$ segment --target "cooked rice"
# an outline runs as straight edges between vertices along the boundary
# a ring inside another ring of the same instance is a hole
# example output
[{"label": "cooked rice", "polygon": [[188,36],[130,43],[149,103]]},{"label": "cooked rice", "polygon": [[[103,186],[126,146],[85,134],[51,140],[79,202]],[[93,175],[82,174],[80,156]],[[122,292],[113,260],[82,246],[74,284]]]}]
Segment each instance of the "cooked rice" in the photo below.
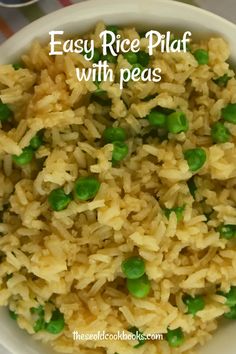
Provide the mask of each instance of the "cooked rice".
[{"label": "cooked rice", "polygon": [[[220,238],[216,227],[221,223],[236,224],[236,125],[226,124],[232,135],[232,142],[212,145],[210,130],[211,124],[220,119],[221,109],[229,103],[236,103],[236,81],[233,77],[224,89],[219,87],[211,80],[224,74],[235,76],[227,63],[230,53],[229,45],[221,38],[212,38],[192,45],[192,49],[203,48],[209,50],[209,65],[199,66],[191,53],[162,53],[156,51],[150,65],[162,68],[162,81],[158,83],[131,82],[121,91],[118,83],[101,83],[112,102],[110,107],[105,107],[89,99],[94,87],[93,82],[78,82],[75,68],[91,65],[80,55],[70,54],[54,57],[48,55],[49,47],[35,42],[28,53],[22,57],[25,67],[15,71],[11,65],[0,65],[0,99],[9,106],[14,113],[13,125],[0,130],[0,206],[2,217],[0,225],[1,279],[0,304],[16,312],[18,325],[33,335],[35,339],[50,343],[57,352],[89,354],[127,354],[131,353],[150,354],[193,353],[197,347],[210,339],[219,319],[228,309],[223,296],[216,294],[217,290],[227,292],[236,282],[236,243]],[[133,349],[134,342],[122,341],[73,341],[71,333],[75,330],[81,333],[104,331],[114,333],[135,326],[145,333],[166,333],[167,329],[182,328],[185,336],[184,344],[175,350],[165,341],[148,341],[138,349]],[[54,188],[63,187],[66,193],[71,193],[77,177],[95,174],[102,184],[94,200],[87,202],[72,201],[66,209],[60,212],[51,211],[46,198]],[[190,127],[187,133],[169,134],[168,141],[146,136],[151,131],[145,116],[156,106],[180,110],[186,114]],[[151,281],[152,291],[146,299],[137,299],[128,294],[121,268],[122,261],[134,254],[139,255],[145,260],[147,276]],[[112,144],[103,146],[101,136],[106,126],[122,126],[128,133],[129,156],[118,166],[111,166]],[[34,333],[34,318],[29,310],[40,305],[45,306],[45,319],[49,322],[54,306],[64,314],[65,326],[63,333],[55,335],[42,331]],[[194,201],[186,183],[192,176],[182,151],[197,146],[204,147],[207,153],[207,162],[196,175],[197,193]],[[44,128],[44,144],[38,150],[32,163],[18,168],[12,161],[12,154],[19,154],[37,132]],[[195,316],[187,314],[182,298],[185,293],[192,295],[201,294],[205,296],[207,306]],[[162,209],[185,205],[183,221],[178,222],[174,213],[167,219]],[[126,38],[139,38],[134,27],[121,30]],[[89,36],[99,45],[99,33],[106,27],[99,23],[94,33]],[[128,63],[119,55],[117,65],[111,64],[115,72]],[[210,210],[212,214],[208,223],[205,215]],[[141,39],[142,49],[147,45],[146,39]],[[148,95],[156,96],[148,101],[142,101]]]}]

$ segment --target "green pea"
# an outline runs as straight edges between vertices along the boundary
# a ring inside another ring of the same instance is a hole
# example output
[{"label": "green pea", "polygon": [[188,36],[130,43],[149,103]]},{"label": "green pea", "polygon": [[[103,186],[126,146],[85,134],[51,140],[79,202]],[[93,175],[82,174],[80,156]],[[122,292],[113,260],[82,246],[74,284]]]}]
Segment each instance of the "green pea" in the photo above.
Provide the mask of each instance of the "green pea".
[{"label": "green pea", "polygon": [[120,127],[109,127],[105,129],[103,133],[103,138],[106,144],[107,143],[112,143],[116,141],[121,141],[121,142],[126,140],[126,133],[124,129]]},{"label": "green pea", "polygon": [[203,310],[205,306],[205,301],[203,297],[203,296],[200,295],[193,297],[189,295],[186,295],[183,300],[186,305],[188,309],[188,314],[190,314],[194,315],[199,311]]},{"label": "green pea", "polygon": [[164,127],[165,127],[166,121],[166,115],[153,109],[146,118],[147,118],[151,126]]},{"label": "green pea", "polygon": [[37,306],[39,307],[34,307],[30,308],[30,312],[33,314],[38,314],[36,315],[44,316],[44,309],[42,305]]},{"label": "green pea", "polygon": [[123,54],[124,58],[132,65],[132,64],[136,64],[138,62],[138,58],[137,54],[131,51],[128,52]]},{"label": "green pea", "polygon": [[112,55],[111,53],[106,54],[108,55],[103,55],[102,58],[103,61],[107,61],[109,63],[114,63],[114,65],[117,61],[117,57]]},{"label": "green pea", "polygon": [[150,58],[149,54],[143,51],[139,51],[137,54],[138,62],[141,66],[142,64],[142,67],[147,67],[149,63],[150,59]]},{"label": "green pea", "polygon": [[225,313],[224,316],[225,318],[230,319],[236,319],[236,305],[233,306],[229,308],[229,312]]},{"label": "green pea", "polygon": [[224,124],[220,122],[215,122],[217,123],[214,123],[211,129],[211,135],[213,142],[218,143],[224,143],[228,141],[229,141],[230,137],[230,132],[228,128],[224,126]]},{"label": "green pea", "polygon": [[100,50],[98,48],[94,48],[94,53],[92,59],[93,63],[98,63],[101,58]]},{"label": "green pea", "polygon": [[140,257],[134,257],[136,256],[126,259],[128,260],[123,261],[121,267],[123,272],[128,279],[135,279],[139,278],[144,275],[145,271],[145,265],[144,260]]},{"label": "green pea", "polygon": [[176,207],[169,209],[167,208],[163,211],[165,212],[165,216],[169,219],[171,213],[174,212],[175,212],[177,220],[179,223],[183,218],[183,214],[185,207],[186,206],[182,206],[180,207]]},{"label": "green pea", "polygon": [[186,132],[187,131],[189,126],[188,121],[184,113],[180,112],[174,112],[167,116],[166,125],[167,123],[167,128],[168,132],[175,134],[178,134],[182,132]]},{"label": "green pea", "polygon": [[189,191],[193,198],[195,198],[195,193],[197,190],[197,189],[196,185],[194,181],[194,177],[191,177],[187,182],[187,183],[189,190]]},{"label": "green pea", "polygon": [[0,122],[4,122],[8,120],[9,120],[10,116],[11,118],[12,112],[9,108],[7,104],[2,103],[0,99]]},{"label": "green pea", "polygon": [[140,63],[136,63],[135,65],[134,63],[131,70],[133,71],[135,69],[139,69],[140,70],[140,74],[144,69],[144,68]]},{"label": "green pea", "polygon": [[226,74],[223,75],[223,76],[216,78],[218,79],[213,79],[213,80],[218,86],[222,88],[227,86],[228,81],[232,78],[230,77]]},{"label": "green pea", "polygon": [[14,63],[16,64],[12,64],[12,65],[14,69],[14,70],[18,70],[22,68],[22,65],[19,63]]},{"label": "green pea", "polygon": [[90,200],[94,198],[98,192],[101,184],[97,178],[93,176],[88,176],[84,177],[79,177],[75,183],[74,191],[75,189],[75,195],[78,200],[85,201]]},{"label": "green pea", "polygon": [[127,288],[130,294],[137,298],[145,298],[149,293],[151,289],[150,281],[149,280],[146,274],[143,275],[143,276],[137,279],[127,279]]},{"label": "green pea", "polygon": [[9,315],[11,319],[16,320],[17,320],[18,316],[13,310],[12,312],[9,308],[8,312],[9,310]]},{"label": "green pea", "polygon": [[45,322],[44,318],[41,318],[41,317],[37,319],[34,324],[33,328],[35,333],[39,333],[37,332],[41,331],[45,329]]},{"label": "green pea", "polygon": [[236,103],[232,104],[228,104],[225,108],[222,109],[222,116],[224,119],[225,120],[233,124],[236,124]]},{"label": "green pea", "polygon": [[129,328],[128,331],[135,335],[137,338],[138,336],[137,341],[138,339],[138,344],[137,344],[133,347],[136,349],[140,347],[145,344],[146,340],[147,340],[145,335],[143,335],[143,331],[142,333],[138,328],[134,326],[134,327]]},{"label": "green pea", "polygon": [[[113,32],[116,36],[118,33],[119,28],[115,25],[107,25],[106,28],[106,30]],[[109,43],[112,39],[112,38],[110,34],[107,34],[107,39]]]},{"label": "green pea", "polygon": [[172,330],[168,329],[167,336],[166,334],[167,340],[168,342],[171,347],[178,347],[183,344],[184,340],[184,335],[182,330],[179,326],[179,328]]},{"label": "green pea", "polygon": [[106,30],[113,32],[116,36],[117,34],[119,29],[118,26],[114,25],[107,25],[106,28]]},{"label": "green pea", "polygon": [[45,330],[50,333],[53,334],[57,334],[63,331],[65,325],[64,316],[57,308],[54,312],[53,310],[52,316],[50,322],[46,323],[45,326]]},{"label": "green pea", "polygon": [[225,239],[229,240],[236,237],[236,225],[225,224],[218,226],[217,230],[220,234],[220,237]]},{"label": "green pea", "polygon": [[204,149],[200,148],[193,148],[195,149],[190,149],[185,151],[184,153],[184,157],[188,164],[190,171],[194,172],[200,169],[205,164],[206,160],[206,153]]},{"label": "green pea", "polygon": [[42,136],[38,133],[30,140],[30,146],[35,150],[36,150],[43,144],[43,140]]},{"label": "green pea", "polygon": [[113,146],[112,161],[117,162],[118,162],[122,160],[127,156],[129,151],[128,146],[127,144],[121,141],[115,141],[114,143],[113,141]]},{"label": "green pea", "polygon": [[35,333],[36,333],[40,331],[45,329],[45,323],[44,316],[45,312],[43,307],[44,306],[40,305],[37,307],[30,308],[30,310],[31,314],[36,315],[38,317],[34,324],[33,328]]},{"label": "green pea", "polygon": [[15,164],[22,166],[28,164],[32,161],[34,155],[34,151],[31,146],[30,146],[23,148],[23,152],[19,155],[13,155],[12,158]]},{"label": "green pea", "polygon": [[197,49],[193,54],[199,65],[207,65],[209,62],[209,55],[207,51],[203,49]]},{"label": "green pea", "polygon": [[230,307],[232,307],[236,306],[236,286],[231,286],[231,287],[228,293],[224,294],[223,292],[223,296],[227,297],[226,298],[226,302],[225,304]]},{"label": "green pea", "polygon": [[51,191],[48,197],[48,201],[50,206],[52,210],[57,211],[61,211],[67,208],[72,199],[71,195],[66,195],[63,189],[64,188],[58,188]]}]

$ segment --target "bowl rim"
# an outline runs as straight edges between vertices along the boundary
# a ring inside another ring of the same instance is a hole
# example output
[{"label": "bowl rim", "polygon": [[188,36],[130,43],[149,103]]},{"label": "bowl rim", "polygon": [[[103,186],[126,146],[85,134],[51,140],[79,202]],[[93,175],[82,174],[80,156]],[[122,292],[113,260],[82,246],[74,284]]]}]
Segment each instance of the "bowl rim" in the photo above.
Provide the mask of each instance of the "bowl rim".
[{"label": "bowl rim", "polygon": [[[20,53],[28,48],[30,43],[35,39],[44,37],[50,30],[58,28],[58,16],[61,20],[61,27],[67,23],[70,19],[76,21],[77,10],[83,13],[84,16],[88,21],[90,17],[90,12],[97,8],[97,14],[106,14],[106,8],[110,8],[111,4],[110,0],[84,0],[80,2],[57,10],[44,16],[43,16],[27,25],[14,34],[0,45],[0,64],[5,62],[4,57],[8,58],[14,56],[14,53]],[[224,28],[224,32],[236,32],[236,24],[216,14],[202,8],[193,5],[171,0],[146,0],[144,4],[142,0],[119,0],[119,2],[113,3],[112,1],[112,6],[114,9],[113,13],[124,13],[124,7],[128,13],[141,13],[145,9],[152,6],[152,4],[157,5],[159,4],[164,10],[172,9],[173,13],[177,10],[187,11],[191,14],[193,11],[195,16],[203,17],[205,22],[207,17],[218,24],[217,28]],[[28,39],[24,46],[21,45],[22,39],[26,40],[28,36]],[[9,55],[5,53],[11,53]]]}]

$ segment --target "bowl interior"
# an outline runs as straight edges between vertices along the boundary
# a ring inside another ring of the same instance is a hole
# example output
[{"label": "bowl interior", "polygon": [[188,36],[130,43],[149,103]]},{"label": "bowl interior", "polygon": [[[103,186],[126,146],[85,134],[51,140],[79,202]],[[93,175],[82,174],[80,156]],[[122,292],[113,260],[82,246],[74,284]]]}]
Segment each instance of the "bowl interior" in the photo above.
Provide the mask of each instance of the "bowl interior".
[{"label": "bowl interior", "polygon": [[[217,16],[192,6],[168,0],[120,0],[116,2],[108,0],[95,0],[89,1],[65,8],[42,18],[36,21],[23,29],[3,44],[0,48],[0,63],[5,63],[14,62],[29,46],[32,40],[39,38],[45,41],[49,40],[48,31],[59,29],[64,30],[66,34],[79,32],[80,33],[92,29],[97,22],[102,21],[109,24],[126,25],[134,25],[141,29],[173,30],[176,32],[191,30],[194,38],[219,35],[228,40],[231,46],[231,59],[232,63],[236,63],[236,26],[233,24]],[[15,322],[10,319],[6,309],[0,309],[0,343],[4,345],[14,354],[52,354],[53,351],[36,342],[28,335],[23,331],[19,329]],[[236,324],[232,322],[228,322],[217,331],[212,341],[199,351],[202,354],[234,354],[236,342],[234,335],[236,328]]]},{"label": "bowl interior", "polygon": [[236,26],[228,21],[218,16],[199,8],[170,0],[148,0],[144,1],[140,0],[121,0],[118,2],[112,2],[108,0],[91,0],[67,7],[50,14],[32,23],[24,28],[7,41],[0,46],[0,63],[8,62],[16,58],[29,47],[31,42],[36,38],[49,42],[49,37],[48,32],[52,30],[60,29],[64,30],[66,34],[84,32],[92,29],[97,22],[103,21],[109,24],[128,25],[134,25],[141,29],[158,29],[172,30],[176,32],[190,30],[194,38],[216,35],[222,35],[230,42],[232,51],[231,56],[236,62],[235,30]]}]

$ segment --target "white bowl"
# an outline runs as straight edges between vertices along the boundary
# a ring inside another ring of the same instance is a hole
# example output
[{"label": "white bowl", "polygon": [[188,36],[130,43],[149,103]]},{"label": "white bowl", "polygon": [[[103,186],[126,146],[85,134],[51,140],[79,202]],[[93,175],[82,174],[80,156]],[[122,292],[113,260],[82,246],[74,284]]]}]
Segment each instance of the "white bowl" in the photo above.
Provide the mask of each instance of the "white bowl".
[{"label": "white bowl", "polygon": [[[210,36],[214,34],[220,35],[227,39],[231,45],[232,61],[236,63],[236,26],[233,24],[211,13],[189,5],[167,0],[121,0],[117,1],[105,0],[92,0],[62,9],[46,16],[34,22],[20,31],[4,43],[0,48],[0,63],[4,63],[13,62],[22,53],[27,49],[33,39],[38,38],[45,40],[49,39],[48,33],[50,30],[61,29],[68,33],[73,32],[83,32],[92,29],[97,22],[102,20],[108,24],[114,24],[123,25],[132,24],[141,28],[158,29],[164,28],[170,30],[192,30],[193,37],[206,36]],[[9,318],[6,309],[0,309],[0,343],[14,354],[53,354],[52,350],[44,347],[39,343],[37,343],[28,335],[17,327],[16,323]],[[205,347],[200,349],[200,354],[235,354],[236,342],[236,322],[226,322],[215,334],[213,340],[208,343]]]}]

